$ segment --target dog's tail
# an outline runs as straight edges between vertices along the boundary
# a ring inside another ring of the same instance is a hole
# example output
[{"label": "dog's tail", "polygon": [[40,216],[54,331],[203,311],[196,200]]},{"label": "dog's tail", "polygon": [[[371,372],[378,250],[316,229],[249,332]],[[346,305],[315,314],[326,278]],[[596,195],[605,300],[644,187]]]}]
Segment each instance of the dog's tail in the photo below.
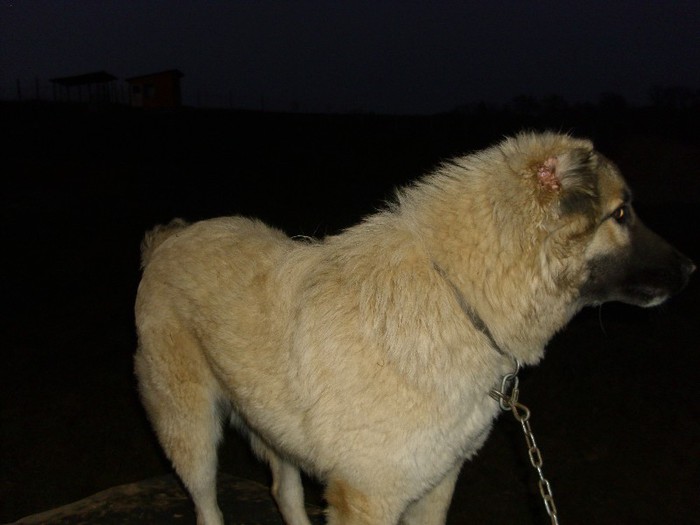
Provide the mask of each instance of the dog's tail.
[{"label": "dog's tail", "polygon": [[187,222],[182,219],[176,218],[166,225],[158,225],[146,233],[141,243],[141,269],[145,268],[148,264],[155,249],[168,238],[189,225]]}]

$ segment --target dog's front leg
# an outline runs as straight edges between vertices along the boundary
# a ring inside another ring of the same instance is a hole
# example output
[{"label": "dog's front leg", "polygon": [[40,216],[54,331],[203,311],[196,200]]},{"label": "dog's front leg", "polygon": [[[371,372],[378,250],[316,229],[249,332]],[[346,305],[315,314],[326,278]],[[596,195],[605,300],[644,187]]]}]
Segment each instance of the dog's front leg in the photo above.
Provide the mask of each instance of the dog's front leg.
[{"label": "dog's front leg", "polygon": [[462,463],[460,463],[446,474],[446,476],[434,487],[419,499],[411,504],[404,513],[401,521],[401,525],[442,525],[445,523],[447,514]]},{"label": "dog's front leg", "polygon": [[341,478],[330,479],[326,492],[328,525],[394,525],[398,523],[404,504],[390,492],[384,492],[385,487],[377,486],[370,490],[362,491],[358,490]]}]

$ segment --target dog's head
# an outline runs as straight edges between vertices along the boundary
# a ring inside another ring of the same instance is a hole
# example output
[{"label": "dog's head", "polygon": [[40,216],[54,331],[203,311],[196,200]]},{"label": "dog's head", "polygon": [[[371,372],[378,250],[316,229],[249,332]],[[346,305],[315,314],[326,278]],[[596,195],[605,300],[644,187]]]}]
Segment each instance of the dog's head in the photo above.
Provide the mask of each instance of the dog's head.
[{"label": "dog's head", "polygon": [[683,289],[695,269],[693,262],[644,225],[632,207],[631,192],[619,183],[613,181],[611,190],[600,192],[600,213],[594,234],[586,250],[588,276],[581,291],[581,297],[585,304],[598,304],[608,301],[618,301],[644,307],[650,307],[660,304]]},{"label": "dog's head", "polygon": [[644,307],[656,306],[683,289],[695,269],[693,262],[645,226],[634,211],[631,192],[617,167],[589,144],[575,140],[571,146],[540,159],[528,167],[531,183],[536,189],[536,199],[547,212],[544,223],[556,245],[571,253],[571,247],[575,245],[583,263],[579,274],[580,306],[600,304],[609,301],[618,301]]}]

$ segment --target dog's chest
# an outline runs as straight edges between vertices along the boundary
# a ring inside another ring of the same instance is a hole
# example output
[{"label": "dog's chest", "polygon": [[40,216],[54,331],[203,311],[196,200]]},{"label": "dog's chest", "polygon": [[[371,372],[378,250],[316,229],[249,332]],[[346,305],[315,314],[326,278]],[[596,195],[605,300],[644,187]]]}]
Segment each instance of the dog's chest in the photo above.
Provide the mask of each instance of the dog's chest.
[{"label": "dog's chest", "polygon": [[494,421],[498,414],[498,405],[486,393],[480,393],[479,397],[464,405],[461,410],[456,411],[460,416],[446,433],[447,439],[456,450],[459,457],[467,459],[474,455],[483,445],[490,432]]}]

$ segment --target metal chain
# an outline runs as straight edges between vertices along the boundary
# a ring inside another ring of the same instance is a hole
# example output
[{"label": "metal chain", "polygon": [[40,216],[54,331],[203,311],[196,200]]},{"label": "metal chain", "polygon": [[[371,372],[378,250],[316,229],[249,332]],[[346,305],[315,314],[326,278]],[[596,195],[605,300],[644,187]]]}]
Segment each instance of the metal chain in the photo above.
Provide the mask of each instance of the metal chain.
[{"label": "metal chain", "polygon": [[523,430],[531,465],[537,471],[539,479],[538,484],[540,494],[552,525],[559,525],[557,510],[554,501],[550,483],[544,476],[542,468],[543,462],[541,453],[537,445],[529,422],[530,410],[524,405],[518,402],[519,390],[519,380],[517,375],[521,366],[517,362],[515,372],[504,375],[500,390],[492,389],[491,396],[498,401],[502,411],[512,411],[514,417],[520,424]]}]

